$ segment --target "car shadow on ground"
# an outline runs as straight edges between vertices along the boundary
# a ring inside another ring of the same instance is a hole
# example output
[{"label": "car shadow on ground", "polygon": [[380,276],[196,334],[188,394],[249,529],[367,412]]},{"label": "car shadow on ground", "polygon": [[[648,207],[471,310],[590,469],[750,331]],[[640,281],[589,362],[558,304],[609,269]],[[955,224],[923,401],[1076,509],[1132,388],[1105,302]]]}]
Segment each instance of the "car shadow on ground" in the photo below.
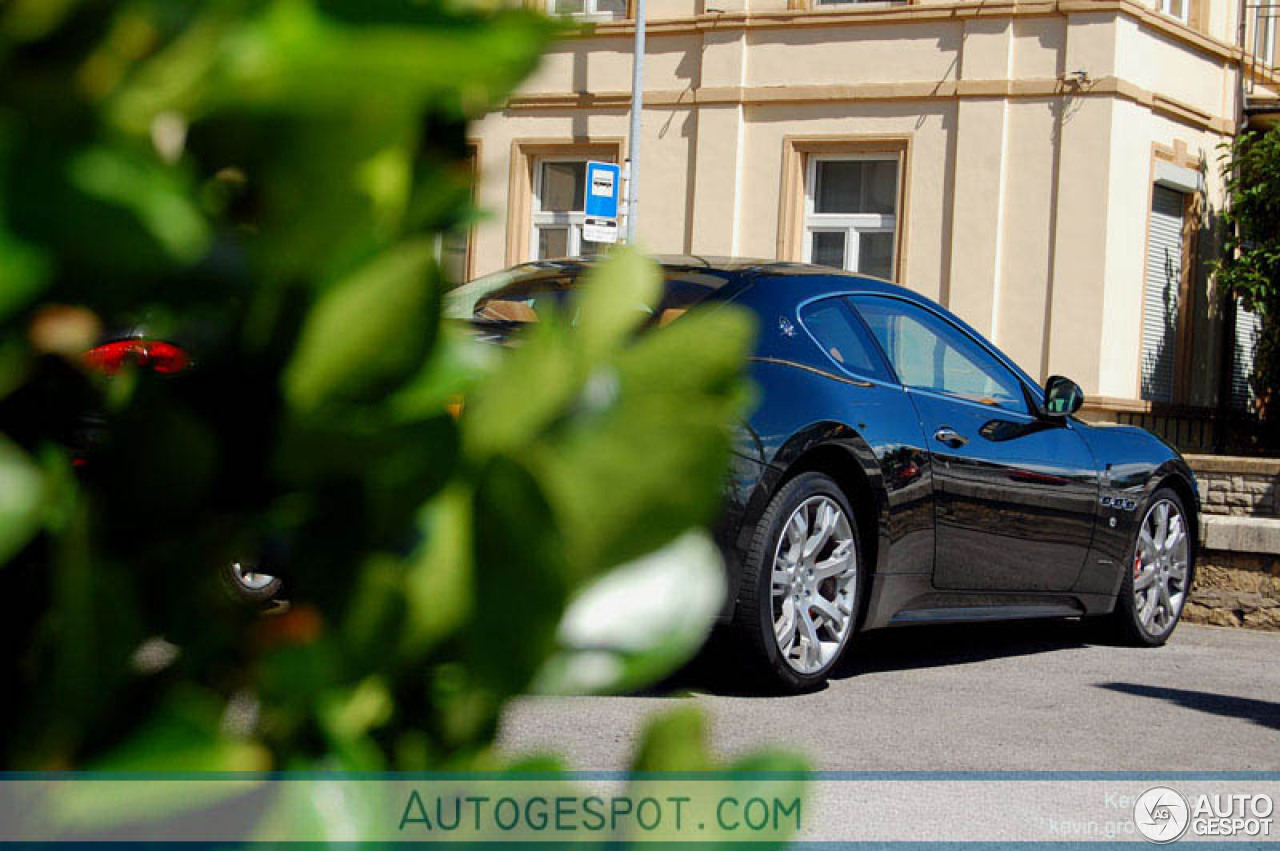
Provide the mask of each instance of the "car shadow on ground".
[{"label": "car shadow on ground", "polygon": [[1163,700],[1182,707],[1225,717],[1247,720],[1272,729],[1280,730],[1280,703],[1207,692],[1120,682],[1099,683],[1097,687],[1129,695]]},{"label": "car shadow on ground", "polygon": [[[899,671],[956,665],[1077,648],[1098,643],[1098,631],[1093,624],[1076,621],[1041,620],[994,623],[935,625],[877,630],[853,637],[856,641],[830,675],[832,680]],[[724,696],[768,696],[772,692],[739,663],[745,649],[733,635],[715,635],[700,654],[673,675],[639,694],[648,697],[676,697],[691,693],[706,693]]]}]

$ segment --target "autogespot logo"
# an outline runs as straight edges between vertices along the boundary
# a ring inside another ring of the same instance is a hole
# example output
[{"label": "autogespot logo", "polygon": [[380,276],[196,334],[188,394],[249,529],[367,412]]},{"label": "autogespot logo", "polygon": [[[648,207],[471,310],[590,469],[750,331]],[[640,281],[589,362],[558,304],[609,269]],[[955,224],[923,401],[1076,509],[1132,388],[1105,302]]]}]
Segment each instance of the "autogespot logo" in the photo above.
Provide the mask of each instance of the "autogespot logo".
[{"label": "autogespot logo", "polygon": [[1175,790],[1165,787],[1153,787],[1138,797],[1134,807],[1134,818],[1137,829],[1147,839],[1156,843],[1168,843],[1181,838],[1187,831],[1190,821],[1190,808],[1186,799]]}]

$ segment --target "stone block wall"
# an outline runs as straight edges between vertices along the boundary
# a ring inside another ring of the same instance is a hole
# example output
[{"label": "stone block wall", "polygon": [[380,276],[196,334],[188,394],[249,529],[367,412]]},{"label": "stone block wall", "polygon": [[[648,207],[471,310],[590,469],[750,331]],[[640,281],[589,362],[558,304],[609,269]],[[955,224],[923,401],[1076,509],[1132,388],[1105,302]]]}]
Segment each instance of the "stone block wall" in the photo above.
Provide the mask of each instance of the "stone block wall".
[{"label": "stone block wall", "polygon": [[1204,547],[1199,554],[1196,579],[1183,615],[1188,621],[1218,625],[1280,630],[1280,460],[1226,456],[1190,455],[1186,458],[1196,475],[1201,498]]},{"label": "stone block wall", "polygon": [[1223,626],[1241,626],[1260,629],[1280,630],[1280,562],[1275,557],[1207,551],[1202,554],[1196,569],[1196,577],[1192,593],[1184,608],[1184,616],[1188,621]]},{"label": "stone block wall", "polygon": [[1191,455],[1186,458],[1197,476],[1204,515],[1250,516],[1275,518],[1280,516],[1280,460],[1225,456]]}]

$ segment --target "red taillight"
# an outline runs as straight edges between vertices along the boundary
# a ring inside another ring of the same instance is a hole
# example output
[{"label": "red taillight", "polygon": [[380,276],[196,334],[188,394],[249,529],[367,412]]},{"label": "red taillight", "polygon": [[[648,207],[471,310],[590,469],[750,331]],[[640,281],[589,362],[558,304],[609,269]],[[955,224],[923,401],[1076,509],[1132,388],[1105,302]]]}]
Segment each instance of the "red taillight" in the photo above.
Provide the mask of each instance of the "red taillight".
[{"label": "red taillight", "polygon": [[190,359],[186,352],[177,346],[167,342],[142,339],[130,339],[103,344],[85,353],[85,363],[91,369],[113,376],[127,365],[131,364],[163,374],[171,374],[183,371],[190,365]]}]

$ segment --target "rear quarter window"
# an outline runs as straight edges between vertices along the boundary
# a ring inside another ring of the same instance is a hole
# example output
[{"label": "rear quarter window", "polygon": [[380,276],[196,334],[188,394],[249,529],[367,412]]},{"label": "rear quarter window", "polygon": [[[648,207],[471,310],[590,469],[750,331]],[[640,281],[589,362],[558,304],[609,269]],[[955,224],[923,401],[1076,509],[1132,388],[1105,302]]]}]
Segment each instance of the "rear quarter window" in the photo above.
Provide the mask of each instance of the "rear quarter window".
[{"label": "rear quarter window", "polygon": [[875,346],[842,298],[834,297],[807,304],[800,312],[801,321],[813,339],[826,356],[843,370],[856,376],[889,382],[893,380]]}]

